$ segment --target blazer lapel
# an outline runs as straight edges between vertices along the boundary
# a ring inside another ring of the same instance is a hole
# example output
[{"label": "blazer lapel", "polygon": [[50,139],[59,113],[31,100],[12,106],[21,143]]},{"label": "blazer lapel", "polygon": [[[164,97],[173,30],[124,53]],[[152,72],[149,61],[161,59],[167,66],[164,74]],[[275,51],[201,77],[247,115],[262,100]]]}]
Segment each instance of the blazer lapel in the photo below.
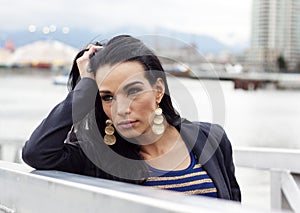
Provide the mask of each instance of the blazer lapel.
[{"label": "blazer lapel", "polygon": [[183,139],[187,144],[189,151],[193,150],[200,163],[207,172],[212,179],[217,189],[218,196],[221,198],[230,199],[230,195],[221,170],[219,161],[218,160],[217,155],[223,155],[218,147],[219,143],[216,139],[213,134],[209,134],[207,137],[202,130],[199,122],[198,124],[186,121],[183,121],[181,124],[180,133]]}]

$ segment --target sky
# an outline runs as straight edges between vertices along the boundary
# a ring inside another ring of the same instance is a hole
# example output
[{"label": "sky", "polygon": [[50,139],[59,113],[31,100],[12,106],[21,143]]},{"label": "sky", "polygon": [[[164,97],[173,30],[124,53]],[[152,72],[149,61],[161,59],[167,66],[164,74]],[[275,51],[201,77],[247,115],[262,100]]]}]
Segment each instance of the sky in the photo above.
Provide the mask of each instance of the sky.
[{"label": "sky", "polygon": [[70,28],[81,28],[101,33],[105,31],[113,30],[119,27],[130,26],[140,26],[151,30],[155,33],[159,33],[159,28],[166,28],[188,33],[207,35],[212,36],[218,40],[226,44],[231,45],[248,42],[250,38],[251,26],[251,14],[252,0],[147,0],[149,1],[138,0],[80,0],[0,0],[1,5],[0,22],[0,31],[9,30],[20,30],[27,29],[29,25],[36,25],[37,29],[41,29],[45,26],[55,25],[59,29],[66,26]]}]

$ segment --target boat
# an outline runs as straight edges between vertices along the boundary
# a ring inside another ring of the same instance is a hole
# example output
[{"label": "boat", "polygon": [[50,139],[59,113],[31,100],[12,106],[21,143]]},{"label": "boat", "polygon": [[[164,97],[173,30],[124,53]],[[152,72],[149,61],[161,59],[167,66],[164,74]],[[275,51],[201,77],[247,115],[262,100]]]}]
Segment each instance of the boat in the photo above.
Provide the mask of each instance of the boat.
[{"label": "boat", "polygon": [[58,85],[67,85],[69,77],[69,74],[67,73],[63,73],[65,74],[58,75],[53,78],[53,84]]}]

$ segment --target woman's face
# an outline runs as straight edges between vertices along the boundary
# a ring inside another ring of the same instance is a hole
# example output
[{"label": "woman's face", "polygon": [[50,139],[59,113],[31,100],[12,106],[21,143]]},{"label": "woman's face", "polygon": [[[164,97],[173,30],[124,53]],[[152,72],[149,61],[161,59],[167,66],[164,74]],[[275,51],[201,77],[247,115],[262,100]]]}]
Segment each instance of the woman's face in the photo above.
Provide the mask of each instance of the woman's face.
[{"label": "woman's face", "polygon": [[96,80],[101,98],[104,112],[112,120],[115,127],[121,135],[127,138],[136,138],[150,131],[154,116],[154,112],[161,100],[164,93],[164,85],[163,80],[159,78],[153,87],[145,77],[145,71],[143,66],[139,62],[134,61],[130,62],[125,62],[112,66],[107,65],[97,69]]}]

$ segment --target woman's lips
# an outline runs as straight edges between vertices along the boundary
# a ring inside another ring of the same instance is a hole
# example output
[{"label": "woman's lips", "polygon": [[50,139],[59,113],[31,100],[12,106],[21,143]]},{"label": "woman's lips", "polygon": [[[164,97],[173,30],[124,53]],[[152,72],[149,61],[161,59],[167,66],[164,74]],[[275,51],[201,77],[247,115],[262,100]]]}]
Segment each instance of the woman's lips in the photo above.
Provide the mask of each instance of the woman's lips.
[{"label": "woman's lips", "polygon": [[118,126],[121,128],[126,129],[133,128],[134,126],[137,122],[137,120],[128,120],[124,121],[118,122]]}]

